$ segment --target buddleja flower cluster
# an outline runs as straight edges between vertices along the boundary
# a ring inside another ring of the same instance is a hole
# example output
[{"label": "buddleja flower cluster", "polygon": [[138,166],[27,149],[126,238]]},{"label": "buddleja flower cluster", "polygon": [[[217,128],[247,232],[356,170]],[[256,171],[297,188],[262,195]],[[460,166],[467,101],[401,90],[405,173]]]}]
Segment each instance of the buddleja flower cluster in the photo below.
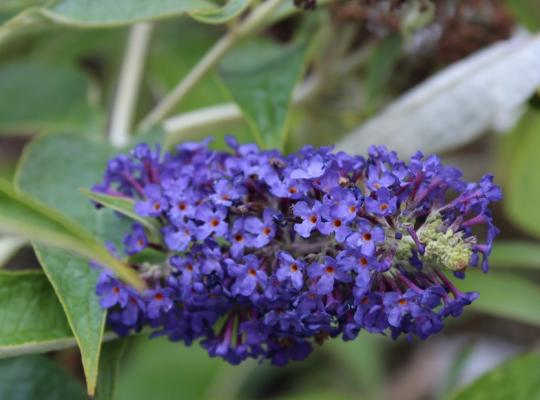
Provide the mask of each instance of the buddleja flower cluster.
[{"label": "buddleja flower cluster", "polygon": [[444,318],[457,315],[478,296],[475,292],[462,293],[447,277],[450,273],[462,278],[468,265],[488,270],[488,258],[496,232],[488,205],[501,198],[501,191],[487,174],[478,184],[462,181],[460,170],[442,165],[438,158],[417,153],[406,163],[384,147],[371,147],[368,159],[325,148],[308,147],[286,156],[277,151],[261,151],[254,145],[241,145],[229,137],[230,152],[209,150],[207,142],[181,144],[173,154],[164,154],[141,143],[128,155],[120,155],[110,161],[102,183],[94,187],[94,191],[133,200],[135,213],[155,226],[154,230],[136,222],[125,236],[123,251],[150,289],[139,293],[104,270],[96,288],[103,307],[108,309],[108,324],[121,336],[149,325],[156,334],[189,344],[198,339],[211,356],[220,356],[234,365],[249,357],[269,360],[278,365],[307,357],[314,344],[336,336],[351,341],[362,330],[382,334],[427,337],[442,330]]}]

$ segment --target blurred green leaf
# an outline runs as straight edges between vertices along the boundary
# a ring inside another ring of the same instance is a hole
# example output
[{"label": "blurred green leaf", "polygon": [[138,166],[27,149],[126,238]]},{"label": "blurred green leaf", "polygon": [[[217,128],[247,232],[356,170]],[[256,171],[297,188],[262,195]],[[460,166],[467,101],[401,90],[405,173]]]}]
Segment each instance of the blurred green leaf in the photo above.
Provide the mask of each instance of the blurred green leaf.
[{"label": "blurred green leaf", "polygon": [[111,342],[103,344],[100,360],[100,363],[98,379],[96,390],[95,400],[115,400],[116,384],[116,380],[122,358],[128,344],[128,339],[118,339]]},{"label": "blurred green leaf", "polygon": [[205,0],[153,0],[151,3],[146,0],[60,0],[46,8],[42,13],[55,22],[79,26],[114,26],[133,23],[139,21],[175,17],[185,13],[212,7],[212,3]]},{"label": "blurred green leaf", "polygon": [[44,6],[50,0],[2,0],[2,3],[0,5],[0,12],[11,11],[19,11],[25,8],[33,7],[38,6]]},{"label": "blurred green leaf", "polygon": [[82,386],[70,375],[59,366],[52,361],[42,356],[33,355],[15,358],[0,360],[0,399],[7,400],[83,400],[87,399]]},{"label": "blurred green leaf", "polygon": [[[120,241],[123,233],[127,230],[128,222],[120,219],[110,210],[96,211],[90,201],[80,194],[79,188],[88,187],[100,181],[108,160],[115,151],[106,144],[71,135],[52,135],[32,141],[26,148],[19,166],[17,181],[22,189],[44,202],[66,214],[104,239]],[[100,306],[95,291],[98,271],[89,267],[88,261],[60,250],[36,246],[36,253],[63,306],[80,348],[89,391],[93,392],[97,380],[99,355],[105,320],[105,312]]]},{"label": "blurred green leaf", "polygon": [[369,397],[375,396],[379,392],[384,376],[384,368],[382,350],[380,343],[380,337],[365,332],[361,332],[358,338],[353,341],[332,340],[325,344],[325,348],[331,356],[335,357],[337,362],[345,367],[347,372],[357,385],[359,390],[364,393]]},{"label": "blurred green leaf", "polygon": [[61,306],[53,290],[44,274],[39,271],[9,272],[0,270],[0,329],[0,358],[29,353],[43,352],[74,345],[74,339]]},{"label": "blurred green leaf", "polygon": [[496,241],[490,256],[490,266],[495,267],[522,268],[540,269],[540,244],[534,242],[518,241]]},{"label": "blurred green leaf", "polygon": [[475,291],[480,293],[480,297],[471,305],[471,309],[496,316],[504,317],[540,326],[540,314],[537,307],[540,303],[540,286],[527,279],[519,277],[513,274],[502,273],[498,270],[493,270],[486,274],[475,271],[470,271],[464,280],[455,280],[456,286],[462,291]]},{"label": "blurred green leaf", "polygon": [[516,19],[517,19],[518,23],[524,26],[528,29],[533,32],[540,30],[540,3],[536,0],[505,0],[506,5]]},{"label": "blurred green leaf", "polygon": [[73,221],[61,214],[52,207],[48,207],[25,194],[16,192],[10,183],[0,178],[0,227],[11,234],[21,236],[37,242],[61,248],[98,261],[111,268],[128,281],[136,285],[140,283],[138,277],[122,263],[112,256],[100,242],[95,239],[92,233],[79,226]]},{"label": "blurred green leaf", "polygon": [[43,205],[38,203],[28,196],[18,194],[9,182],[0,178],[0,220],[2,230],[34,240],[39,240],[49,244],[61,247],[85,254],[90,255],[92,250],[85,247],[84,240],[88,239],[89,235],[58,213],[51,209]]},{"label": "blurred green leaf", "polygon": [[276,400],[351,400],[351,397],[342,395],[338,393],[332,392],[325,392],[317,391],[312,392],[306,391],[306,392],[277,397]]},{"label": "blurred green leaf", "polygon": [[510,159],[505,194],[505,210],[516,224],[527,232],[540,238],[540,209],[538,205],[540,201],[540,181],[538,174],[540,167],[540,157],[538,157],[538,148],[540,148],[540,111],[531,108],[514,129],[511,134],[513,142],[511,148]]},{"label": "blurred green leaf", "polygon": [[367,103],[368,111],[371,112],[378,106],[384,94],[387,83],[392,73],[401,53],[402,41],[400,34],[392,34],[381,40],[375,48],[369,60],[366,81],[367,79]]},{"label": "blurred green leaf", "polygon": [[467,387],[450,398],[454,400],[540,400],[540,381],[538,378],[538,371],[540,371],[540,353],[533,353],[515,358],[507,362],[484,375]]},{"label": "blurred green leaf", "polygon": [[540,179],[538,179],[538,171],[540,167],[540,159],[537,153],[540,143],[540,111],[531,107],[511,133],[512,145],[507,148],[511,153],[509,159],[511,164],[507,167],[508,173],[505,193],[506,199],[505,204],[505,210],[512,219],[520,228],[540,238],[540,210],[538,206],[540,199]]},{"label": "blurred green leaf", "polygon": [[[173,89],[178,83],[210,48],[219,37],[219,32],[189,20],[182,20],[174,23],[162,23],[157,27],[154,37],[154,41],[148,58],[148,77],[154,91],[162,95]],[[200,81],[187,95],[175,112],[182,112],[194,110],[202,107],[220,103],[228,99],[216,75],[212,72],[207,78]],[[189,37],[189,40],[177,40],[178,37]]]},{"label": "blurred green leaf", "polygon": [[287,46],[279,45],[268,40],[254,39],[247,42],[230,52],[222,61],[219,67],[220,76],[231,96],[243,112],[258,142],[269,148],[282,148],[285,142],[286,126],[289,118],[290,104],[293,90],[302,75],[307,62],[309,46],[307,41]]},{"label": "blurred green leaf", "polygon": [[78,28],[93,28],[123,26],[143,21],[158,20],[177,17],[194,11],[214,9],[219,8],[214,4],[206,0],[154,0],[150,2],[146,0],[58,0],[49,2],[47,6],[27,8],[0,26],[0,44],[5,41],[17,35],[24,34],[30,31],[39,31],[55,25],[63,25]]},{"label": "blurred green leaf", "polygon": [[216,388],[212,388],[214,380],[225,371],[231,371],[230,377],[234,377],[237,370],[245,366],[232,366],[220,359],[209,357],[206,351],[198,345],[188,347],[181,343],[172,343],[163,338],[152,340],[142,337],[135,340],[128,359],[122,366],[117,383],[117,395],[116,400],[146,400],[152,398],[163,400],[196,400],[205,399],[208,392],[217,393],[218,397],[211,397],[207,400],[212,400],[216,398],[225,399],[237,399],[228,395],[233,378]]},{"label": "blurred green leaf", "polygon": [[48,65],[37,62],[24,61],[10,64],[0,67],[0,121],[0,130],[2,134],[25,133],[33,133],[37,131],[48,130],[79,122],[88,116],[91,112],[88,102],[89,83],[87,77],[80,71],[73,67],[56,65]]},{"label": "blurred green leaf", "polygon": [[203,9],[190,12],[189,15],[197,21],[209,24],[222,24],[238,16],[247,9],[251,1],[252,0],[230,0],[222,7]]},{"label": "blurred green leaf", "polygon": [[[219,38],[219,31],[187,19],[177,21],[161,23],[156,29],[148,60],[147,73],[151,93],[158,96],[163,96],[175,87],[178,83]],[[192,89],[174,110],[173,113],[185,113],[229,101],[229,97],[216,72],[211,72]],[[177,144],[181,141],[190,140],[199,140],[210,134],[216,139],[212,144],[212,148],[226,148],[222,137],[233,132],[239,140],[244,142],[253,141],[250,129],[244,121],[237,121],[232,123],[224,124],[206,131],[193,133],[191,130],[178,136],[169,135],[167,145]],[[151,103],[142,104],[141,110],[150,109]],[[177,40],[177,37],[189,36],[190,40]]]},{"label": "blurred green leaf", "polygon": [[101,344],[103,337],[106,313],[100,306],[95,292],[95,288],[99,272],[90,267],[87,260],[71,255],[61,250],[39,246],[34,246],[36,255],[55,291],[63,307],[81,352],[81,356],[87,383],[88,393],[93,395],[97,381],[99,356],[101,349]]}]

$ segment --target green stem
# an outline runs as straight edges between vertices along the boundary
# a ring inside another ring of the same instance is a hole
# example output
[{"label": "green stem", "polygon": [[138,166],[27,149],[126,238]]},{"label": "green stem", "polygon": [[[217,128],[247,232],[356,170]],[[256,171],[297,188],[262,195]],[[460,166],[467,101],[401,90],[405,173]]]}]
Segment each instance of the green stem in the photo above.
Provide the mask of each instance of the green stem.
[{"label": "green stem", "polygon": [[246,19],[230,30],[219,40],[214,45],[167,96],[159,102],[156,106],[143,120],[140,124],[141,130],[148,130],[159,122],[168,115],[172,110],[197,83],[215,66],[224,55],[242,39],[257,31],[261,26],[284,0],[268,0],[255,9]]},{"label": "green stem", "polygon": [[[233,103],[224,103],[171,117],[165,120],[162,125],[167,135],[164,147],[169,148],[183,140],[189,135],[207,132],[212,130],[217,126],[222,127],[226,124],[232,125],[237,124],[243,120],[243,115],[238,106]],[[293,96],[292,105],[296,107],[302,106],[313,98],[322,90],[327,81],[337,78],[341,79],[346,75],[351,73],[364,64],[370,53],[370,47],[362,49],[343,60],[332,71],[325,71],[328,73],[324,77],[317,74],[311,76],[295,89]]]}]

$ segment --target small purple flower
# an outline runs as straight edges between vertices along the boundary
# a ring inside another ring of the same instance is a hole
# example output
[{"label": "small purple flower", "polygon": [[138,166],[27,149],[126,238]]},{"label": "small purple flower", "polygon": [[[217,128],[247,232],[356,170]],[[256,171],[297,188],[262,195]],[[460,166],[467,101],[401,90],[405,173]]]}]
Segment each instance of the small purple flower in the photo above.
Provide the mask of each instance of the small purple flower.
[{"label": "small purple flower", "polygon": [[384,242],[385,235],[384,234],[384,230],[379,226],[375,225],[375,226],[366,220],[361,220],[358,224],[358,231],[353,233],[347,238],[347,242],[350,246],[361,249],[362,253],[368,256],[372,256],[375,252],[376,246]]},{"label": "small purple flower", "polygon": [[162,229],[163,234],[165,243],[168,249],[172,250],[181,251],[186,250],[189,246],[197,230],[196,226],[191,222],[186,223],[182,223],[176,226],[169,225]]},{"label": "small purple flower", "polygon": [[301,289],[304,283],[303,272],[305,266],[303,262],[296,260],[289,254],[285,252],[281,252],[278,254],[279,266],[276,273],[277,279],[281,282],[289,280],[292,284],[297,290]]},{"label": "small purple flower", "polygon": [[107,309],[117,305],[124,307],[127,305],[129,294],[124,285],[109,274],[104,272],[100,276],[96,288],[96,293],[100,298],[100,306]]},{"label": "small purple flower", "polygon": [[227,213],[226,209],[222,207],[217,207],[213,209],[207,206],[200,206],[196,214],[196,219],[202,222],[202,225],[198,226],[196,234],[198,240],[203,240],[214,233],[219,237],[225,237],[228,230],[228,226],[225,220]]},{"label": "small purple flower", "polygon": [[311,233],[316,227],[321,225],[321,215],[322,205],[319,201],[315,201],[311,207],[305,202],[300,202],[296,203],[293,209],[293,212],[295,216],[302,218],[302,222],[294,225],[294,230],[301,236],[305,238],[309,237]]},{"label": "small purple flower", "polygon": [[319,154],[315,154],[314,156],[306,158],[300,162],[296,169],[292,170],[289,176],[293,179],[311,179],[320,177],[324,174],[325,168],[324,160]]},{"label": "small purple flower", "polygon": [[398,327],[400,326],[402,319],[405,315],[411,314],[419,310],[419,306],[416,303],[418,297],[417,293],[409,289],[406,293],[389,292],[384,295],[383,302],[388,317],[388,321],[391,326]]},{"label": "small purple flower", "polygon": [[129,297],[126,305],[120,313],[120,320],[122,324],[129,327],[133,327],[137,325],[140,321],[146,311],[144,303],[137,293],[131,293]]},{"label": "small purple flower", "polygon": [[270,209],[265,209],[263,213],[263,221],[255,217],[249,217],[245,219],[244,227],[251,235],[249,241],[249,245],[256,248],[260,248],[266,246],[274,237],[276,231],[274,221],[275,212]]},{"label": "small purple flower", "polygon": [[172,266],[180,273],[179,279],[183,286],[190,286],[199,279],[200,275],[199,267],[197,262],[193,258],[189,256],[182,257],[178,256],[172,256],[169,261]]},{"label": "small purple flower", "polygon": [[361,195],[359,199],[358,193],[339,187],[337,187],[331,190],[331,196],[325,196],[325,200],[324,204],[327,204],[331,207],[336,209],[336,214],[339,215],[342,220],[346,222],[350,222],[356,219],[358,213],[361,207]]},{"label": "small purple flower", "polygon": [[369,293],[371,294],[366,294],[361,297],[358,302],[357,308],[354,315],[354,319],[357,324],[372,333],[380,333],[389,327],[387,316],[383,307],[380,294],[376,293]]},{"label": "small purple flower", "polygon": [[270,192],[275,196],[279,198],[299,199],[303,197],[309,188],[306,182],[302,180],[297,180],[287,177],[281,179],[276,176],[270,176],[265,180],[269,187]]},{"label": "small purple flower", "polygon": [[147,304],[147,308],[146,308],[149,318],[154,319],[159,318],[163,314],[169,311],[173,306],[173,301],[170,296],[171,296],[171,291],[166,289],[158,289],[146,292]]},{"label": "small purple flower", "polygon": [[308,269],[309,278],[317,278],[316,288],[317,294],[324,295],[331,293],[334,287],[335,281],[346,282],[351,282],[351,276],[342,268],[337,264],[335,260],[330,257],[325,257],[325,261],[322,263],[313,263]]},{"label": "small purple flower", "polygon": [[163,184],[165,194],[168,199],[168,203],[170,207],[168,211],[168,215],[173,222],[178,221],[183,222],[184,218],[190,218],[194,216],[196,208],[194,201],[195,193],[192,192],[189,184],[190,180],[186,176],[166,181]]},{"label": "small purple flower", "polygon": [[137,223],[132,225],[132,231],[124,237],[124,241],[125,251],[128,255],[132,255],[140,252],[146,248],[148,244],[148,240],[143,226]]},{"label": "small purple flower", "polygon": [[366,183],[369,189],[373,191],[377,191],[381,188],[388,188],[397,183],[397,178],[391,173],[387,171],[378,171],[377,167],[370,165],[367,172],[367,178]]},{"label": "small purple flower", "polygon": [[248,234],[245,229],[246,219],[242,218],[237,218],[234,222],[231,229],[229,241],[231,242],[231,246],[230,250],[232,255],[236,257],[243,255],[244,249],[251,241],[249,232]]},{"label": "small purple flower", "polygon": [[366,211],[372,213],[377,216],[382,216],[384,217],[392,215],[397,211],[397,198],[391,194],[391,193],[387,188],[383,187],[375,192],[377,197],[376,199],[371,197],[366,197]]},{"label": "small purple flower", "polygon": [[369,290],[372,283],[371,270],[376,268],[378,262],[374,257],[370,257],[355,249],[356,250],[345,251],[339,254],[338,255],[337,260],[343,270],[355,272],[355,289],[363,294]]},{"label": "small purple flower", "polygon": [[238,199],[245,195],[246,191],[243,187],[225,179],[221,179],[214,184],[214,189],[215,193],[211,197],[215,204],[220,205],[226,206],[230,206],[234,200]]},{"label": "small purple flower", "polygon": [[135,212],[140,215],[146,217],[158,217],[165,211],[168,206],[168,203],[165,197],[162,195],[160,186],[156,184],[148,184],[144,189],[145,199],[136,203],[135,206]]},{"label": "small purple flower", "polygon": [[252,255],[244,257],[243,263],[237,263],[231,260],[226,260],[227,270],[231,276],[236,277],[235,283],[232,286],[232,291],[233,295],[251,296],[258,287],[264,288],[267,280],[267,276],[264,271],[260,269],[261,266],[258,258]]},{"label": "small purple flower", "polygon": [[319,231],[325,235],[335,234],[335,238],[338,242],[343,243],[351,233],[351,230],[347,222],[347,220],[349,213],[346,207],[340,207],[339,204],[334,206],[330,202],[330,205],[325,205],[322,209],[322,216],[324,217],[325,221],[320,224]]},{"label": "small purple flower", "polygon": [[453,300],[449,302],[445,305],[441,311],[441,314],[445,316],[451,315],[454,317],[459,317],[462,313],[464,307],[470,304],[480,296],[477,292],[466,292],[468,293],[463,293]]}]

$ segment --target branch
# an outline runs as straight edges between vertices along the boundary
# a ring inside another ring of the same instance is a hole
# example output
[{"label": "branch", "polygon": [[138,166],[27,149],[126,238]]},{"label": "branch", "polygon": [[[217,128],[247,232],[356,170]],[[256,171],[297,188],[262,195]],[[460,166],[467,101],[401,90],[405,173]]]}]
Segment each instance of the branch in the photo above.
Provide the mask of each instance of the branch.
[{"label": "branch", "polygon": [[254,32],[265,22],[274,11],[284,0],[267,0],[257,8],[244,20],[230,30],[221,38],[216,43],[167,96],[160,101],[155,107],[143,120],[140,125],[141,130],[147,130],[165,118],[190,90],[202,79],[237,42]]},{"label": "branch", "polygon": [[[165,120],[162,125],[167,135],[165,145],[168,148],[186,138],[186,135],[196,134],[201,133],[225,124],[236,123],[243,120],[243,114],[236,104],[231,103],[222,104],[174,116]],[[295,89],[293,94],[292,105],[296,107],[303,105],[316,95],[323,87],[327,78],[342,77],[352,72],[365,62],[369,55],[371,50],[369,45],[343,60],[334,68],[326,73],[330,76],[315,75],[307,79]]]},{"label": "branch", "polygon": [[146,23],[140,23],[135,25],[130,29],[122,66],[120,72],[119,80],[112,110],[109,132],[111,144],[116,147],[121,147],[129,144],[130,131],[136,104],[141,84],[142,75],[152,33],[153,25]]}]

